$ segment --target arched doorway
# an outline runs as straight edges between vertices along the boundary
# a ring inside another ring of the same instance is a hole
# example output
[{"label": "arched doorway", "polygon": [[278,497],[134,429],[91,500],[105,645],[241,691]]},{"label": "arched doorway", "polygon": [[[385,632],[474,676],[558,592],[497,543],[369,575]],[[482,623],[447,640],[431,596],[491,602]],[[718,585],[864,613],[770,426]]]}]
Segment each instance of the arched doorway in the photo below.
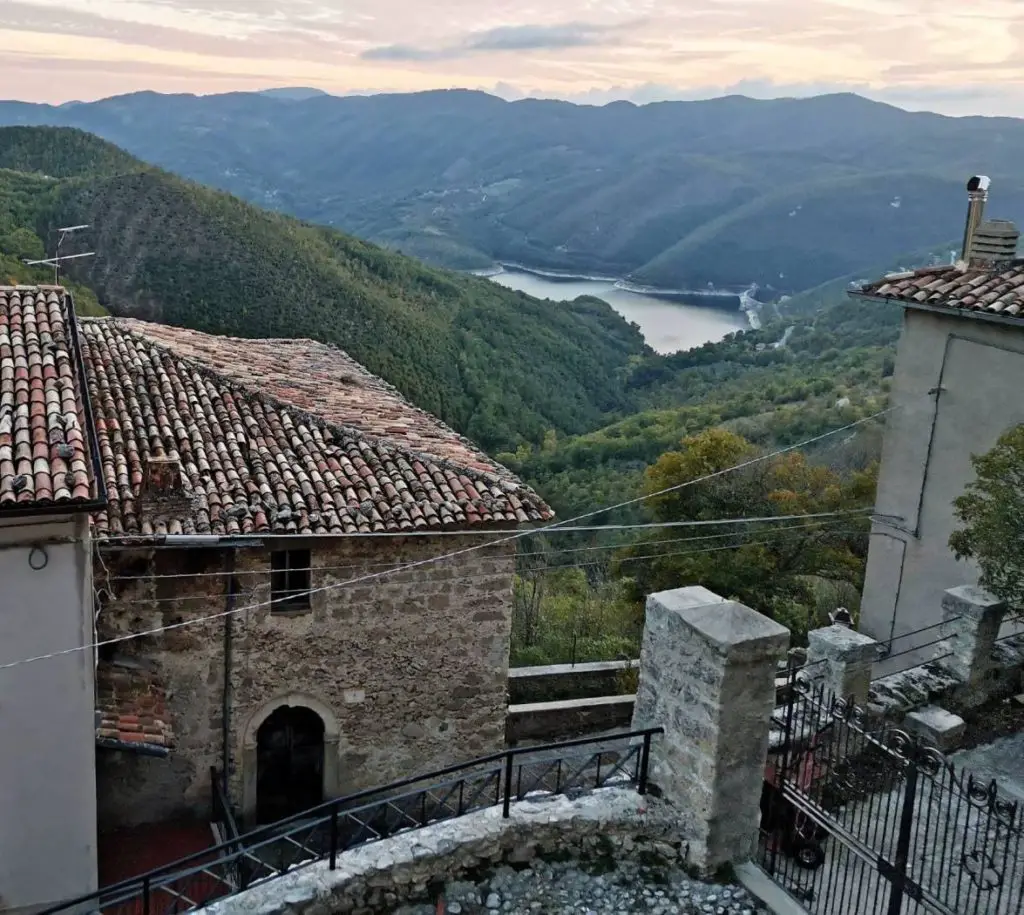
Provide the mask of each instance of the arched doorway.
[{"label": "arched doorway", "polygon": [[304,706],[280,705],[259,726],[256,736],[256,818],[258,823],[269,823],[315,806],[324,800],[324,721],[316,712]]}]

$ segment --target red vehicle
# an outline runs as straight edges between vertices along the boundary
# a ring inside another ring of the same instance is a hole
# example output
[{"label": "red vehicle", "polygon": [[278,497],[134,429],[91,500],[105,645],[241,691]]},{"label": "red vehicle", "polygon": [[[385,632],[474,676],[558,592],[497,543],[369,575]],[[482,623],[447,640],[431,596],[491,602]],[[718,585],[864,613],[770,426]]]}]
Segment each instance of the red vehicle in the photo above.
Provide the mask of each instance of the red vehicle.
[{"label": "red vehicle", "polygon": [[801,793],[811,795],[815,784],[826,772],[826,768],[818,761],[816,751],[820,744],[821,735],[832,726],[828,725],[800,745],[799,740],[789,740],[769,749],[761,801],[761,830],[767,836],[768,851],[778,851],[793,859],[800,867],[813,870],[821,866],[826,858],[824,843],[830,833],[784,796],[782,788],[783,781]]}]

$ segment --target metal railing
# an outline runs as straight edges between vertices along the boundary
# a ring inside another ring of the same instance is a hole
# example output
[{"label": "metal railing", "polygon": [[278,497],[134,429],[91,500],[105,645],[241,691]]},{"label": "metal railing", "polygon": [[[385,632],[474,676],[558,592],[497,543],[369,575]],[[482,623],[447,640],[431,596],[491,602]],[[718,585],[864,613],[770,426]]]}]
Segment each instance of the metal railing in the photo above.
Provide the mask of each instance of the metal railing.
[{"label": "metal railing", "polygon": [[512,804],[534,796],[569,794],[603,787],[633,785],[640,794],[646,794],[652,738],[664,729],[652,728],[506,751],[325,802],[312,809],[239,835],[216,769],[211,771],[212,813],[215,820],[225,824],[228,840],[149,872],[43,910],[39,915],[85,909],[110,915],[170,915],[195,909],[317,861],[327,861],[334,870],[339,854],[354,847],[493,806],[501,806],[503,817],[509,818]]}]

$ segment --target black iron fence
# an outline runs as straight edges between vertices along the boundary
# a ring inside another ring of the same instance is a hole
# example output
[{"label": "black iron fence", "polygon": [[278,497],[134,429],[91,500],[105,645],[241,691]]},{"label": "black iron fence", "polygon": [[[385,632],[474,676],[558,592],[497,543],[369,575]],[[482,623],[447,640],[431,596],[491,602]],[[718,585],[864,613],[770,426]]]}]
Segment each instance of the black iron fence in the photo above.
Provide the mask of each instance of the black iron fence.
[{"label": "black iron fence", "polygon": [[318,807],[240,835],[217,772],[211,771],[212,816],[225,829],[226,841],[160,868],[42,911],[39,915],[85,909],[110,915],[165,915],[189,911],[317,861],[327,861],[333,870],[339,854],[357,846],[489,807],[501,806],[504,817],[509,817],[512,804],[536,796],[580,793],[600,787],[635,786],[639,793],[646,794],[651,742],[661,727],[507,751],[326,802]]},{"label": "black iron fence", "polygon": [[759,853],[761,865],[814,915],[846,915],[853,912],[959,915],[1017,915],[1024,912],[1024,828],[1018,803],[1001,794],[994,780],[981,780],[957,768],[937,750],[905,732],[869,719],[864,710],[793,674],[788,701],[776,711],[762,801],[762,826]]}]

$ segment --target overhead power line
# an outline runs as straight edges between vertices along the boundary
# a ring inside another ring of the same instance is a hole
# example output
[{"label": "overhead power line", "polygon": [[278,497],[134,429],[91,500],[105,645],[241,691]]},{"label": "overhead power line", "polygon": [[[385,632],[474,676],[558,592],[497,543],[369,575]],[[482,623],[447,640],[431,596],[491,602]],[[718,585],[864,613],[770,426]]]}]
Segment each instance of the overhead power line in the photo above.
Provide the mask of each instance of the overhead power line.
[{"label": "overhead power line", "polygon": [[[183,597],[179,595],[159,598],[139,597],[128,601],[120,594],[113,594],[117,582],[157,582],[165,580],[218,578],[231,577],[239,578],[256,576],[265,579],[272,575],[269,568],[254,570],[219,571],[193,574],[177,573],[162,575],[121,577],[106,574],[104,586],[96,589],[97,594],[106,590],[120,606],[131,605],[169,604],[209,598],[205,596]],[[702,542],[740,537],[763,536],[770,531],[760,530],[693,537],[548,551],[509,555],[510,561],[525,557],[540,557],[553,558],[581,553],[619,551],[630,548]],[[383,574],[392,575],[402,570],[402,566],[390,562],[333,566],[288,567],[290,572],[306,572],[315,573],[364,570],[371,568],[383,569]],[[811,524],[776,527],[769,532],[773,535],[800,532],[811,532],[854,534],[861,532],[829,525],[828,521],[819,521]],[[544,563],[529,568],[520,573],[542,573],[566,568],[603,565],[613,562],[631,561],[637,557],[623,556],[619,557],[604,557],[581,565],[569,563]],[[493,573],[482,573],[446,580],[451,581],[473,580],[483,577],[493,577]],[[725,547],[731,550],[754,542],[744,541]],[[661,552],[644,558],[677,554]]]},{"label": "overhead power line", "polygon": [[[408,563],[389,572],[370,573],[347,581],[328,585],[307,591],[309,596],[334,590],[338,588],[378,579],[392,573],[421,568],[439,561],[465,555],[514,541],[549,530],[555,530],[605,513],[632,505],[736,472],[860,426],[872,420],[892,412],[899,407],[892,406],[830,431],[699,477],[611,505],[592,510],[561,522],[555,522],[534,530],[517,532],[509,536],[470,546],[439,556],[426,558]],[[190,625],[196,625],[291,599],[291,595],[275,600],[263,601],[143,632],[126,634],[113,640],[72,647],[0,665],[1,670],[88,650]]]},{"label": "overhead power line", "polygon": [[[829,523],[828,519],[845,520],[851,516],[869,517],[872,513],[870,508],[847,511],[739,519],[735,518],[692,522],[669,522],[646,525],[627,525],[610,527],[611,530],[625,530],[738,525],[744,523],[766,523],[770,521],[793,521],[806,519],[811,523],[795,525],[781,525],[774,530],[783,530],[824,525]],[[734,532],[650,541],[633,541],[566,549],[555,548],[515,554],[515,558],[522,558],[560,554],[568,552],[592,552],[624,549],[640,543],[647,545],[688,542],[737,536],[744,536],[763,531]],[[220,570],[207,572],[130,575],[108,575],[109,581],[146,581],[168,579],[185,579],[256,576],[269,574],[269,568],[243,569],[230,572]],[[376,568],[397,568],[393,562],[365,563],[352,562],[344,565],[313,565],[306,567],[289,567],[290,571],[324,572]],[[441,555],[436,561],[442,561],[447,555]]]}]

